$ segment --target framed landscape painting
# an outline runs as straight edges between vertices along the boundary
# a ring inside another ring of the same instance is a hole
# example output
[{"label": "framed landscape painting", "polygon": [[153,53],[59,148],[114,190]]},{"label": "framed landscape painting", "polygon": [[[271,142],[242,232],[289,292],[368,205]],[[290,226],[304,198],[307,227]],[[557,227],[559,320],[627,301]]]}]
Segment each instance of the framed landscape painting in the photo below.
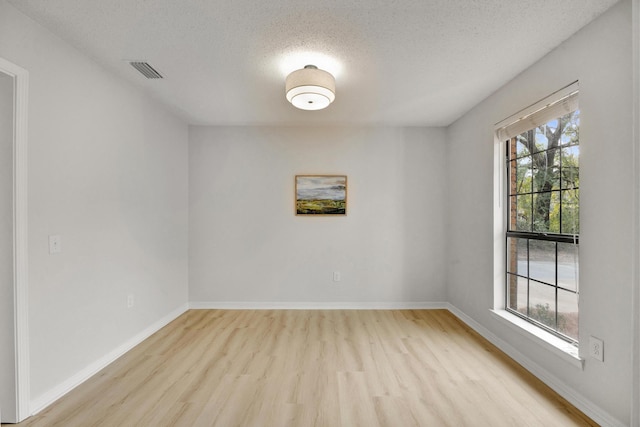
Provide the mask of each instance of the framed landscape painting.
[{"label": "framed landscape painting", "polygon": [[296,175],[295,179],[296,211],[296,215],[346,215],[347,195],[347,176],[343,175]]}]

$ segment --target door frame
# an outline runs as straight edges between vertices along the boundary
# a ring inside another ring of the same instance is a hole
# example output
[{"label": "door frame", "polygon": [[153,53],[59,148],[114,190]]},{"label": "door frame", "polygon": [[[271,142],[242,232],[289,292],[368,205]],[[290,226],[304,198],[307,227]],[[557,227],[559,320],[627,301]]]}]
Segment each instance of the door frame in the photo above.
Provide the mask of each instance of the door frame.
[{"label": "door frame", "polygon": [[13,259],[14,270],[13,275],[14,299],[14,335],[16,358],[16,406],[17,421],[21,421],[30,416],[30,373],[28,311],[28,297],[27,206],[27,139],[28,85],[29,75],[26,70],[0,57],[0,72],[13,77],[14,85],[13,179]]},{"label": "door frame", "polygon": [[634,246],[632,294],[632,380],[630,425],[640,426],[640,0],[632,0],[632,74],[633,118],[632,122],[633,148],[633,175],[635,186],[632,196],[634,220],[633,239]]}]

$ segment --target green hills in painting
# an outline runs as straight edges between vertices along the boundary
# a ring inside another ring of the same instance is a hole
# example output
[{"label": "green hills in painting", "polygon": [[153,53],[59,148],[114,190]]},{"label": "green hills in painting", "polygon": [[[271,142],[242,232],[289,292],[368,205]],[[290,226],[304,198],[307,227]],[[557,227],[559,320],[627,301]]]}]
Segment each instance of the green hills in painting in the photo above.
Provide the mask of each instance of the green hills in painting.
[{"label": "green hills in painting", "polygon": [[333,214],[342,215],[346,214],[346,200],[317,200],[297,200],[296,205],[296,214],[308,214],[329,215]]}]

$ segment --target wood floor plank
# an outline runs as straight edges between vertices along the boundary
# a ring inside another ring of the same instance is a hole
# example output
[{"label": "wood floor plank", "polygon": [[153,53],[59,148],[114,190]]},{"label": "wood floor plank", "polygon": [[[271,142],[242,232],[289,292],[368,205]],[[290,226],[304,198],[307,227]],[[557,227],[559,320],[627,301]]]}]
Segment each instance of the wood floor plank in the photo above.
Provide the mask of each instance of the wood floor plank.
[{"label": "wood floor plank", "polygon": [[25,427],[58,426],[72,427],[113,426],[308,426],[344,427],[361,426],[592,426],[596,424],[446,310],[190,310],[39,414],[17,425]]}]

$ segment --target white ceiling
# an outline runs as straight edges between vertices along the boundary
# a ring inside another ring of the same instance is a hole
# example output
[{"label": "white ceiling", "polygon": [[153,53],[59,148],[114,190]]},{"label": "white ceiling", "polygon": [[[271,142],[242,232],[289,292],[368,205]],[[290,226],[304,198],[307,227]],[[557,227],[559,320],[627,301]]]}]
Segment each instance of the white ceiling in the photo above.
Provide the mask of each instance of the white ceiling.
[{"label": "white ceiling", "polygon": [[[301,124],[367,124],[440,126],[449,124],[614,4],[615,0],[206,0],[7,0],[15,7],[106,67],[141,87],[192,124],[233,125],[260,124],[296,125]],[[284,80],[287,73],[308,64],[314,64],[335,74],[337,91],[336,101],[323,111],[300,111],[288,104],[284,95]],[[145,60],[166,77],[161,80],[147,80],[129,65],[125,60]]]}]

